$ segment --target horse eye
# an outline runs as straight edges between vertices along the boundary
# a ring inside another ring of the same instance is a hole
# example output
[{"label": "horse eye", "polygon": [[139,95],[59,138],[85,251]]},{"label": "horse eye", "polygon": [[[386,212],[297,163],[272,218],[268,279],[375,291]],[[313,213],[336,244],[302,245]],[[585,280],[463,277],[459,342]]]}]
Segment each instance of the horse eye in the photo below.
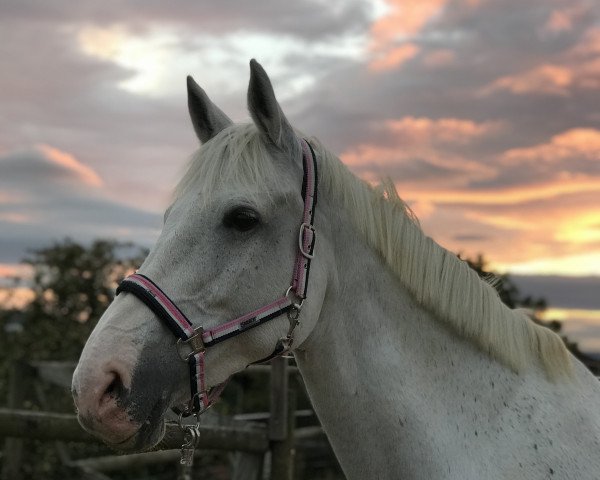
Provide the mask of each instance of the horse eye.
[{"label": "horse eye", "polygon": [[257,212],[247,207],[239,207],[226,214],[223,221],[224,225],[229,228],[233,228],[241,232],[249,231],[260,223],[260,219]]}]

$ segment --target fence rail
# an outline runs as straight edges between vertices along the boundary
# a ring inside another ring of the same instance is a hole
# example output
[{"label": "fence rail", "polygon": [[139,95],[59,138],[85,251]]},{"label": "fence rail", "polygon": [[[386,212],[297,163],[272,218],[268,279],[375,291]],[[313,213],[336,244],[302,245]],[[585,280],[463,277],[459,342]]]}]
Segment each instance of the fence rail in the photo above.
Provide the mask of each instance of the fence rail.
[{"label": "fence rail", "polygon": [[[27,438],[50,441],[59,438],[63,441],[91,442],[98,443],[97,439],[83,430],[79,424],[75,415],[0,408],[0,437]],[[205,426],[199,425],[201,434],[198,448],[204,448],[216,450],[232,450],[256,453],[264,453],[270,448],[266,428],[257,425],[251,429],[222,426]],[[165,437],[161,444],[161,448],[170,449],[179,449],[183,442],[183,433],[178,425],[167,424]]]},{"label": "fence rail", "polygon": [[[35,439],[54,443],[62,463],[76,468],[88,479],[108,479],[103,473],[140,464],[162,463],[176,460],[184,440],[182,430],[178,425],[167,423],[165,435],[158,451],[124,456],[110,456],[76,460],[71,458],[68,450],[64,443],[69,441],[95,443],[99,441],[81,428],[75,415],[42,411],[22,410],[23,401],[32,391],[36,391],[39,404],[43,407],[47,404],[39,382],[56,385],[63,388],[69,387],[74,366],[73,362],[16,362],[13,366],[9,388],[8,408],[0,408],[0,438],[5,438],[2,478],[13,480],[22,478],[23,439]],[[229,419],[225,425],[200,425],[199,449],[236,452],[232,457],[232,478],[239,480],[266,478],[288,479],[292,478],[293,460],[295,405],[289,405],[290,390],[288,386],[288,374],[297,374],[297,369],[288,367],[287,359],[278,358],[269,366],[255,367],[256,372],[271,373],[271,410],[266,424]]]}]

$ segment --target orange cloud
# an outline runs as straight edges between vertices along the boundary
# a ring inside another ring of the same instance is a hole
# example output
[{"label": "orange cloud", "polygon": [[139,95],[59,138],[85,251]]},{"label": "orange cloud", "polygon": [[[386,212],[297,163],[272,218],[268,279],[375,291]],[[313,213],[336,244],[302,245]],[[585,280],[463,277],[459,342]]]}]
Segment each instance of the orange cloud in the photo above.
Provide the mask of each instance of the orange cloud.
[{"label": "orange cloud", "polygon": [[413,189],[417,184],[421,188],[425,186],[432,188],[446,187],[451,186],[457,188],[464,187],[468,180],[485,179],[494,174],[495,170],[478,162],[467,159],[461,156],[443,153],[428,145],[380,147],[369,145],[361,145],[340,155],[341,160],[347,165],[352,168],[366,181],[377,183],[390,167],[399,167],[400,172],[403,166],[411,165],[414,170],[416,164],[426,171],[428,166],[437,167],[445,170],[449,173],[456,172],[453,178],[442,176],[438,173],[421,178],[417,178],[410,174],[402,184],[401,192],[406,192],[406,186]]},{"label": "orange cloud", "polygon": [[581,41],[570,50],[567,56],[571,58],[596,58],[596,56],[600,54],[600,27],[591,27],[584,35]]},{"label": "orange cloud", "polygon": [[42,152],[48,160],[59,166],[68,170],[73,173],[86,185],[96,187],[103,185],[102,180],[94,170],[78,161],[74,156],[51,146],[42,144],[36,147]]},{"label": "orange cloud", "polygon": [[[479,95],[485,96],[500,91],[508,91],[516,95],[543,95],[568,96],[573,89],[587,89],[596,90],[600,89],[600,28],[595,27],[588,30],[577,45],[561,55],[557,56],[552,63],[545,63],[515,74],[501,77],[479,90]],[[567,28],[571,21],[565,12],[560,11],[555,15],[552,28]]]},{"label": "orange cloud", "polygon": [[426,24],[439,13],[446,4],[447,0],[424,0],[420,1],[392,0],[385,1],[388,9],[385,15],[378,19],[371,27],[371,32],[374,44],[380,46],[386,46],[400,38],[414,35],[421,31]]},{"label": "orange cloud", "polygon": [[432,51],[425,56],[423,60],[423,64],[429,68],[434,69],[447,66],[452,64],[455,60],[456,56],[453,50],[446,49],[438,49]]},{"label": "orange cloud", "polygon": [[574,23],[587,13],[589,9],[587,6],[580,4],[578,5],[573,5],[553,10],[550,14],[546,23],[543,29],[551,33],[559,33],[572,30]]},{"label": "orange cloud", "polygon": [[374,71],[381,71],[390,70],[400,66],[407,61],[414,57],[419,52],[419,48],[414,44],[408,43],[403,45],[389,49],[387,49],[383,52],[379,53],[373,61],[369,64],[369,68]]},{"label": "orange cloud", "polygon": [[373,60],[369,66],[374,71],[380,71],[392,69],[398,67],[408,60],[414,57],[420,50],[418,46],[410,42],[410,38],[415,36],[426,26],[428,22],[441,12],[448,0],[424,0],[420,1],[386,0],[387,12],[371,25],[371,53]]},{"label": "orange cloud", "polygon": [[572,85],[574,81],[574,74],[569,68],[561,66],[549,64],[545,64],[519,74],[502,77],[496,80],[490,85],[485,87],[479,91],[480,95],[488,95],[497,91],[506,90],[516,95],[535,94],[542,94],[563,96],[569,94],[569,89]]},{"label": "orange cloud", "polygon": [[[487,179],[495,175],[496,169],[485,163],[452,152],[452,147],[462,147],[501,130],[504,126],[499,122],[488,122],[478,123],[468,120],[449,118],[434,119],[408,116],[402,118],[385,120],[378,125],[390,134],[390,145],[382,145],[362,144],[345,152],[340,156],[343,162],[357,170],[365,180],[376,182],[379,178],[379,169],[383,174],[386,168],[403,166],[407,169],[406,184],[434,187],[462,187],[470,180],[480,180]],[[443,171],[456,173],[453,178],[443,175]]]},{"label": "orange cloud", "polygon": [[13,277],[26,278],[30,276],[32,272],[31,266],[20,264],[0,264],[0,278],[11,278]]},{"label": "orange cloud", "polygon": [[537,184],[503,188],[473,191],[437,190],[424,192],[410,191],[410,184],[402,184],[403,191],[413,196],[425,195],[428,200],[436,203],[443,204],[488,205],[514,205],[526,202],[554,198],[563,195],[588,192],[600,192],[600,178],[590,178],[583,175],[568,180],[562,179]]},{"label": "orange cloud", "polygon": [[431,232],[438,241],[449,249],[472,256],[482,252],[493,262],[492,269],[535,274],[561,274],[568,275],[597,274],[597,267],[600,256],[600,211],[598,207],[599,190],[588,192],[575,192],[563,195],[513,203],[497,203],[502,199],[488,197],[489,204],[476,203],[459,205],[435,201],[436,191],[415,192],[419,199],[434,200],[436,212],[422,223],[426,230]]},{"label": "orange cloud", "polygon": [[596,209],[585,212],[575,212],[567,218],[564,221],[559,227],[555,237],[556,240],[573,244],[581,244],[600,243],[600,210]]},{"label": "orange cloud", "polygon": [[600,162],[600,130],[589,128],[575,128],[552,137],[550,142],[530,147],[511,149],[504,153],[502,157],[503,163],[512,165],[519,164],[526,162],[544,162],[555,163],[566,160],[573,159],[584,159],[594,162]]},{"label": "orange cloud", "polygon": [[[560,250],[566,254],[579,253],[584,246],[600,245],[600,211],[595,203],[584,195],[577,195],[578,202],[563,202],[564,198],[557,198],[535,204],[520,204],[480,210],[475,209],[466,211],[465,216],[482,224],[492,226],[501,230],[517,230],[531,240],[535,239],[535,243],[544,243],[561,244]],[[578,208],[573,208],[574,203]]]},{"label": "orange cloud", "polygon": [[457,144],[467,144],[479,137],[498,132],[503,126],[500,122],[488,122],[478,123],[468,120],[453,118],[447,118],[433,119],[425,117],[417,117],[407,116],[400,119],[387,120],[384,123],[385,128],[401,136],[403,144],[407,143],[416,144],[446,143]]},{"label": "orange cloud", "polygon": [[600,252],[584,253],[579,254],[562,256],[550,251],[546,251],[546,256],[536,255],[534,260],[528,259],[526,255],[520,261],[506,262],[492,262],[491,267],[502,272],[511,272],[517,274],[530,274],[551,275],[558,274],[568,276],[574,276],[597,275],[597,269],[593,267],[600,263]]},{"label": "orange cloud", "polygon": [[[12,212],[0,212],[0,220],[5,221],[11,223],[27,223],[31,221],[32,217],[28,215],[22,213]],[[0,272],[0,276],[2,276],[1,271]]]},{"label": "orange cloud", "polygon": [[[496,134],[507,126],[496,122],[477,122],[455,118],[432,119],[407,116],[383,121],[378,125],[391,135],[378,145],[362,144],[341,155],[342,160],[368,181],[377,182],[381,174],[392,170],[398,192],[417,214],[426,232],[447,248],[472,256],[483,252],[499,266],[521,266],[528,273],[589,273],[592,265],[581,260],[568,267],[567,258],[581,257],[590,262],[599,255],[600,235],[600,212],[597,200],[600,196],[600,177],[585,173],[586,167],[580,168],[581,161],[597,162],[600,157],[600,129],[574,128],[556,135],[544,143],[524,148],[514,148],[485,161],[470,158],[464,154],[465,148]],[[496,178],[501,186],[475,190],[469,187],[474,181],[484,181],[493,185]],[[521,177],[517,172],[534,167],[544,173],[543,177],[531,174]]]}]

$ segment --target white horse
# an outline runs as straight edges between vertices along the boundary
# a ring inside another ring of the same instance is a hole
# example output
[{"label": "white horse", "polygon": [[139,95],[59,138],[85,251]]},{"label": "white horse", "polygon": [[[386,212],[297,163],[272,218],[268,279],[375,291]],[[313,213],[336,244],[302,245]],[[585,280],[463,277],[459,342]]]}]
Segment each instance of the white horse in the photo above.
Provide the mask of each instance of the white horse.
[{"label": "white horse", "polygon": [[[375,189],[351,174],[342,163],[312,138],[318,172],[318,203],[313,221],[317,234],[305,301],[300,312],[300,296],[294,291],[287,309],[300,321],[291,334],[294,353],[316,412],[348,479],[600,479],[600,383],[568,353],[558,335],[531,322],[524,313],[504,307],[493,288],[479,279],[461,260],[426,237],[391,185]],[[188,78],[188,99],[193,126],[202,144],[176,191],[174,202],[166,212],[162,234],[139,271],[163,290],[195,326],[203,325],[205,332],[284,295],[299,248],[298,235],[307,195],[302,190],[305,148],[280,109],[265,71],[252,60],[248,103],[253,125],[236,125]],[[179,358],[170,329],[135,294],[121,293],[109,307],[86,344],[73,379],[73,390],[82,426],[120,450],[144,449],[158,443],[164,431],[163,417],[167,409],[190,398],[189,368]],[[205,358],[201,345],[191,349],[202,354],[202,393],[269,353],[293,323],[280,315],[206,350]]]}]

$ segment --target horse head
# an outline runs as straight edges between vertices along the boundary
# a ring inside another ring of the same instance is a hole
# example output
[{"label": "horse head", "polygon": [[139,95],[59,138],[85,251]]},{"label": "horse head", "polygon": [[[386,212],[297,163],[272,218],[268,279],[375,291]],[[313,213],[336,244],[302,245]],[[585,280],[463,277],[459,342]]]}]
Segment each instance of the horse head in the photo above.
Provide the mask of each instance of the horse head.
[{"label": "horse head", "polygon": [[[140,450],[158,443],[164,432],[164,415],[169,409],[184,402],[191,411],[200,398],[207,402],[210,390],[250,364],[303,344],[317,322],[327,283],[326,261],[327,241],[319,236],[319,259],[311,262],[315,238],[313,223],[324,223],[310,204],[307,181],[307,159],[316,155],[310,146],[297,135],[278,105],[270,80],[261,66],[252,60],[247,104],[254,124],[236,126],[189,76],[188,80],[188,105],[193,126],[201,145],[165,214],[162,233],[137,273],[122,284],[121,291],[103,315],[86,344],[73,377],[73,393],[81,425],[107,443],[121,450]],[[310,267],[310,297],[306,298],[306,286],[299,288],[298,283],[307,282]],[[295,323],[302,306],[301,324]],[[186,344],[183,353],[177,342]],[[316,187],[316,170],[312,175]],[[306,222],[307,210],[312,218]]]}]

